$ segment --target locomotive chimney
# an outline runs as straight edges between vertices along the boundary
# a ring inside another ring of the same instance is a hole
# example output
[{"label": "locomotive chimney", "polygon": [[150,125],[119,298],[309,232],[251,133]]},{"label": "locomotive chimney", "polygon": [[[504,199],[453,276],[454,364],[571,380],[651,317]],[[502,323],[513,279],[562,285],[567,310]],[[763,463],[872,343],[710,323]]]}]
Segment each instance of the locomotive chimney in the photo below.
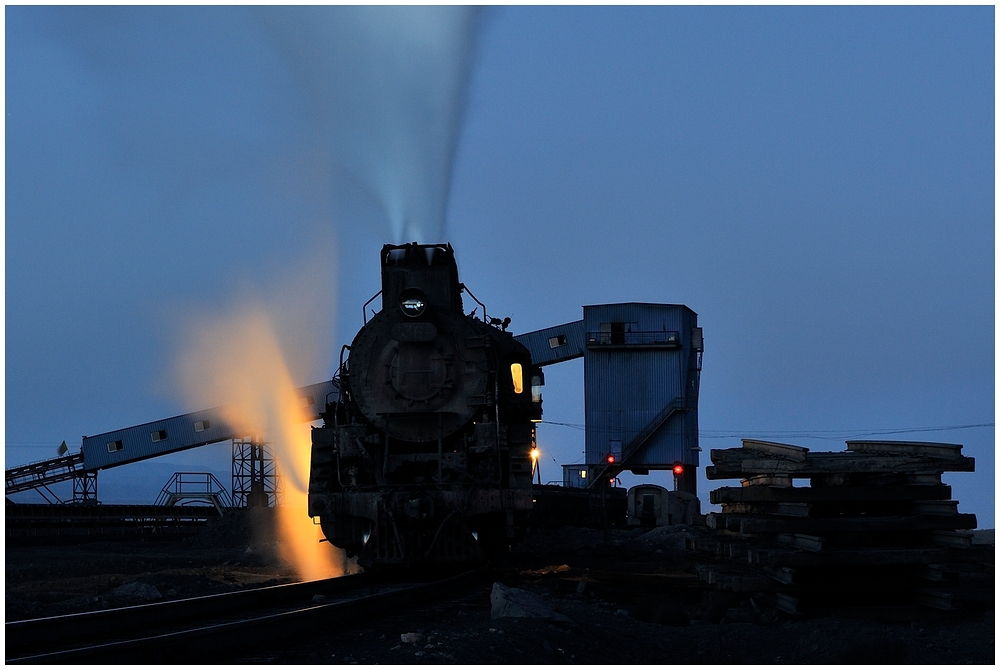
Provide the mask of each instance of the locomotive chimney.
[{"label": "locomotive chimney", "polygon": [[422,245],[415,243],[401,245],[385,245],[382,250],[382,299],[383,309],[391,308],[405,300],[414,305],[412,316],[419,316],[423,310],[422,304],[462,312],[461,292],[453,249],[450,244]]}]

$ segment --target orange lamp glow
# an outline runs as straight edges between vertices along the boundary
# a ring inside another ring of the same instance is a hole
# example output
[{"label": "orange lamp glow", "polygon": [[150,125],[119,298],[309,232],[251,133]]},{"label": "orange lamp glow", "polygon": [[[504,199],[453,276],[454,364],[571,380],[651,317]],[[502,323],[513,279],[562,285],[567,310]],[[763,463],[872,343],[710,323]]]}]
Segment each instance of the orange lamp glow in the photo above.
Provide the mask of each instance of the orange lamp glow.
[{"label": "orange lamp glow", "polygon": [[511,372],[514,390],[517,395],[523,392],[523,382],[522,367],[520,363],[511,363]]},{"label": "orange lamp glow", "polygon": [[682,463],[677,463],[673,466],[672,470],[675,476],[679,476],[683,475],[684,471],[684,467]]},{"label": "orange lamp glow", "polygon": [[613,464],[615,461],[615,456],[609,454],[607,457],[607,461],[609,464]]}]

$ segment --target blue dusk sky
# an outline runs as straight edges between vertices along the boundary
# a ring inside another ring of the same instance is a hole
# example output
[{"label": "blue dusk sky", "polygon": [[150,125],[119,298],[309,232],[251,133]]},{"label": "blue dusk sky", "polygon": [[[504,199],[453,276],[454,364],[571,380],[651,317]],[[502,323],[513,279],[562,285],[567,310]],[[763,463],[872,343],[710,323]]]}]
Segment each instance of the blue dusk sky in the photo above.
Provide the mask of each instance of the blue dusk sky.
[{"label": "blue dusk sky", "polygon": [[[451,241],[463,283],[519,333],[582,318],[582,305],[615,302],[684,303],[697,313],[706,338],[700,402],[702,466],[710,449],[739,446],[739,437],[756,437],[823,450],[843,450],[845,439],[881,438],[961,443],[977,472],[945,474],[962,511],[977,514],[980,527],[994,527],[995,175],[994,7],[534,7],[407,9],[188,7],[7,7],[6,12],[6,349],[5,458],[7,467],[54,456],[61,440],[77,450],[81,437],[196,410],[178,389],[175,370],[191,325],[226,314],[248,299],[288,308],[287,338],[313,350],[292,373],[301,385],[327,379],[361,323],[363,303],[379,290],[378,250],[388,241]],[[576,360],[546,369],[542,479],[561,479],[559,464],[583,462],[583,364]],[[212,470],[228,485],[228,446],[219,444],[101,473],[99,488],[106,502],[152,502],[173,470]],[[709,489],[735,482],[708,482],[702,473],[698,489],[706,510]]]}]

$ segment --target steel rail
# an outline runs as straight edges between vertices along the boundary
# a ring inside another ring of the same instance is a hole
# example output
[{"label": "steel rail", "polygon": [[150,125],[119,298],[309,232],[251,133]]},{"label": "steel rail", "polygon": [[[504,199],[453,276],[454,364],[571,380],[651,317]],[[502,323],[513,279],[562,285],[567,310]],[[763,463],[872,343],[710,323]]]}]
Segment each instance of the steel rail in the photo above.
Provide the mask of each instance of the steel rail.
[{"label": "steel rail", "polygon": [[[137,663],[192,662],[219,660],[227,648],[276,644],[288,636],[297,636],[338,620],[356,620],[363,615],[390,610],[417,598],[425,601],[447,594],[472,582],[482,573],[474,570],[440,580],[415,584],[379,583],[368,574],[295,584],[90,613],[16,622],[5,624],[6,664],[43,664],[73,662],[133,662]],[[314,595],[338,594],[336,602],[314,602]],[[119,624],[133,632],[125,637]],[[373,587],[381,590],[375,593],[364,593]],[[52,651],[57,644],[65,648]]]},{"label": "steel rail", "polygon": [[108,639],[110,630],[119,634],[182,622],[194,622],[240,610],[280,605],[307,596],[328,594],[371,584],[372,578],[368,573],[328,579],[246,589],[234,592],[181,599],[164,602],[5,623],[6,656],[84,642]]},{"label": "steel rail", "polygon": [[63,644],[107,636],[109,630],[124,632],[181,621],[190,621],[223,614],[243,608],[275,605],[299,598],[306,594],[324,594],[370,584],[372,575],[360,574],[334,578],[255,588],[221,594],[209,595],[113,609],[9,622],[4,623],[7,651],[35,648],[42,645]]}]

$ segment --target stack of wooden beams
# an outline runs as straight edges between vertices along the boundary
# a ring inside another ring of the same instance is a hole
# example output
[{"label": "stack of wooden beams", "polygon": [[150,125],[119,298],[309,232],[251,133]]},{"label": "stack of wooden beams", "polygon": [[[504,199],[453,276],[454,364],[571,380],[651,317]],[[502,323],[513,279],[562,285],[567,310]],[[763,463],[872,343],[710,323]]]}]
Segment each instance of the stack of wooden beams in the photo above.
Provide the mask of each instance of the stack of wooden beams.
[{"label": "stack of wooden beams", "polygon": [[951,487],[941,482],[942,472],[973,472],[974,459],[961,455],[961,444],[873,441],[849,441],[845,452],[811,452],[804,447],[745,439],[741,448],[710,451],[713,465],[706,468],[708,479],[740,479],[742,486],[721,488],[711,492],[711,503],[722,505],[722,512],[709,514],[707,524],[718,531],[715,536],[694,542],[692,548],[713,553],[715,560],[699,567],[699,577],[721,589],[754,594],[761,600],[791,613],[811,608],[925,605],[950,610],[957,572],[954,568],[970,558],[975,515],[958,513],[958,502],[951,499]]}]

